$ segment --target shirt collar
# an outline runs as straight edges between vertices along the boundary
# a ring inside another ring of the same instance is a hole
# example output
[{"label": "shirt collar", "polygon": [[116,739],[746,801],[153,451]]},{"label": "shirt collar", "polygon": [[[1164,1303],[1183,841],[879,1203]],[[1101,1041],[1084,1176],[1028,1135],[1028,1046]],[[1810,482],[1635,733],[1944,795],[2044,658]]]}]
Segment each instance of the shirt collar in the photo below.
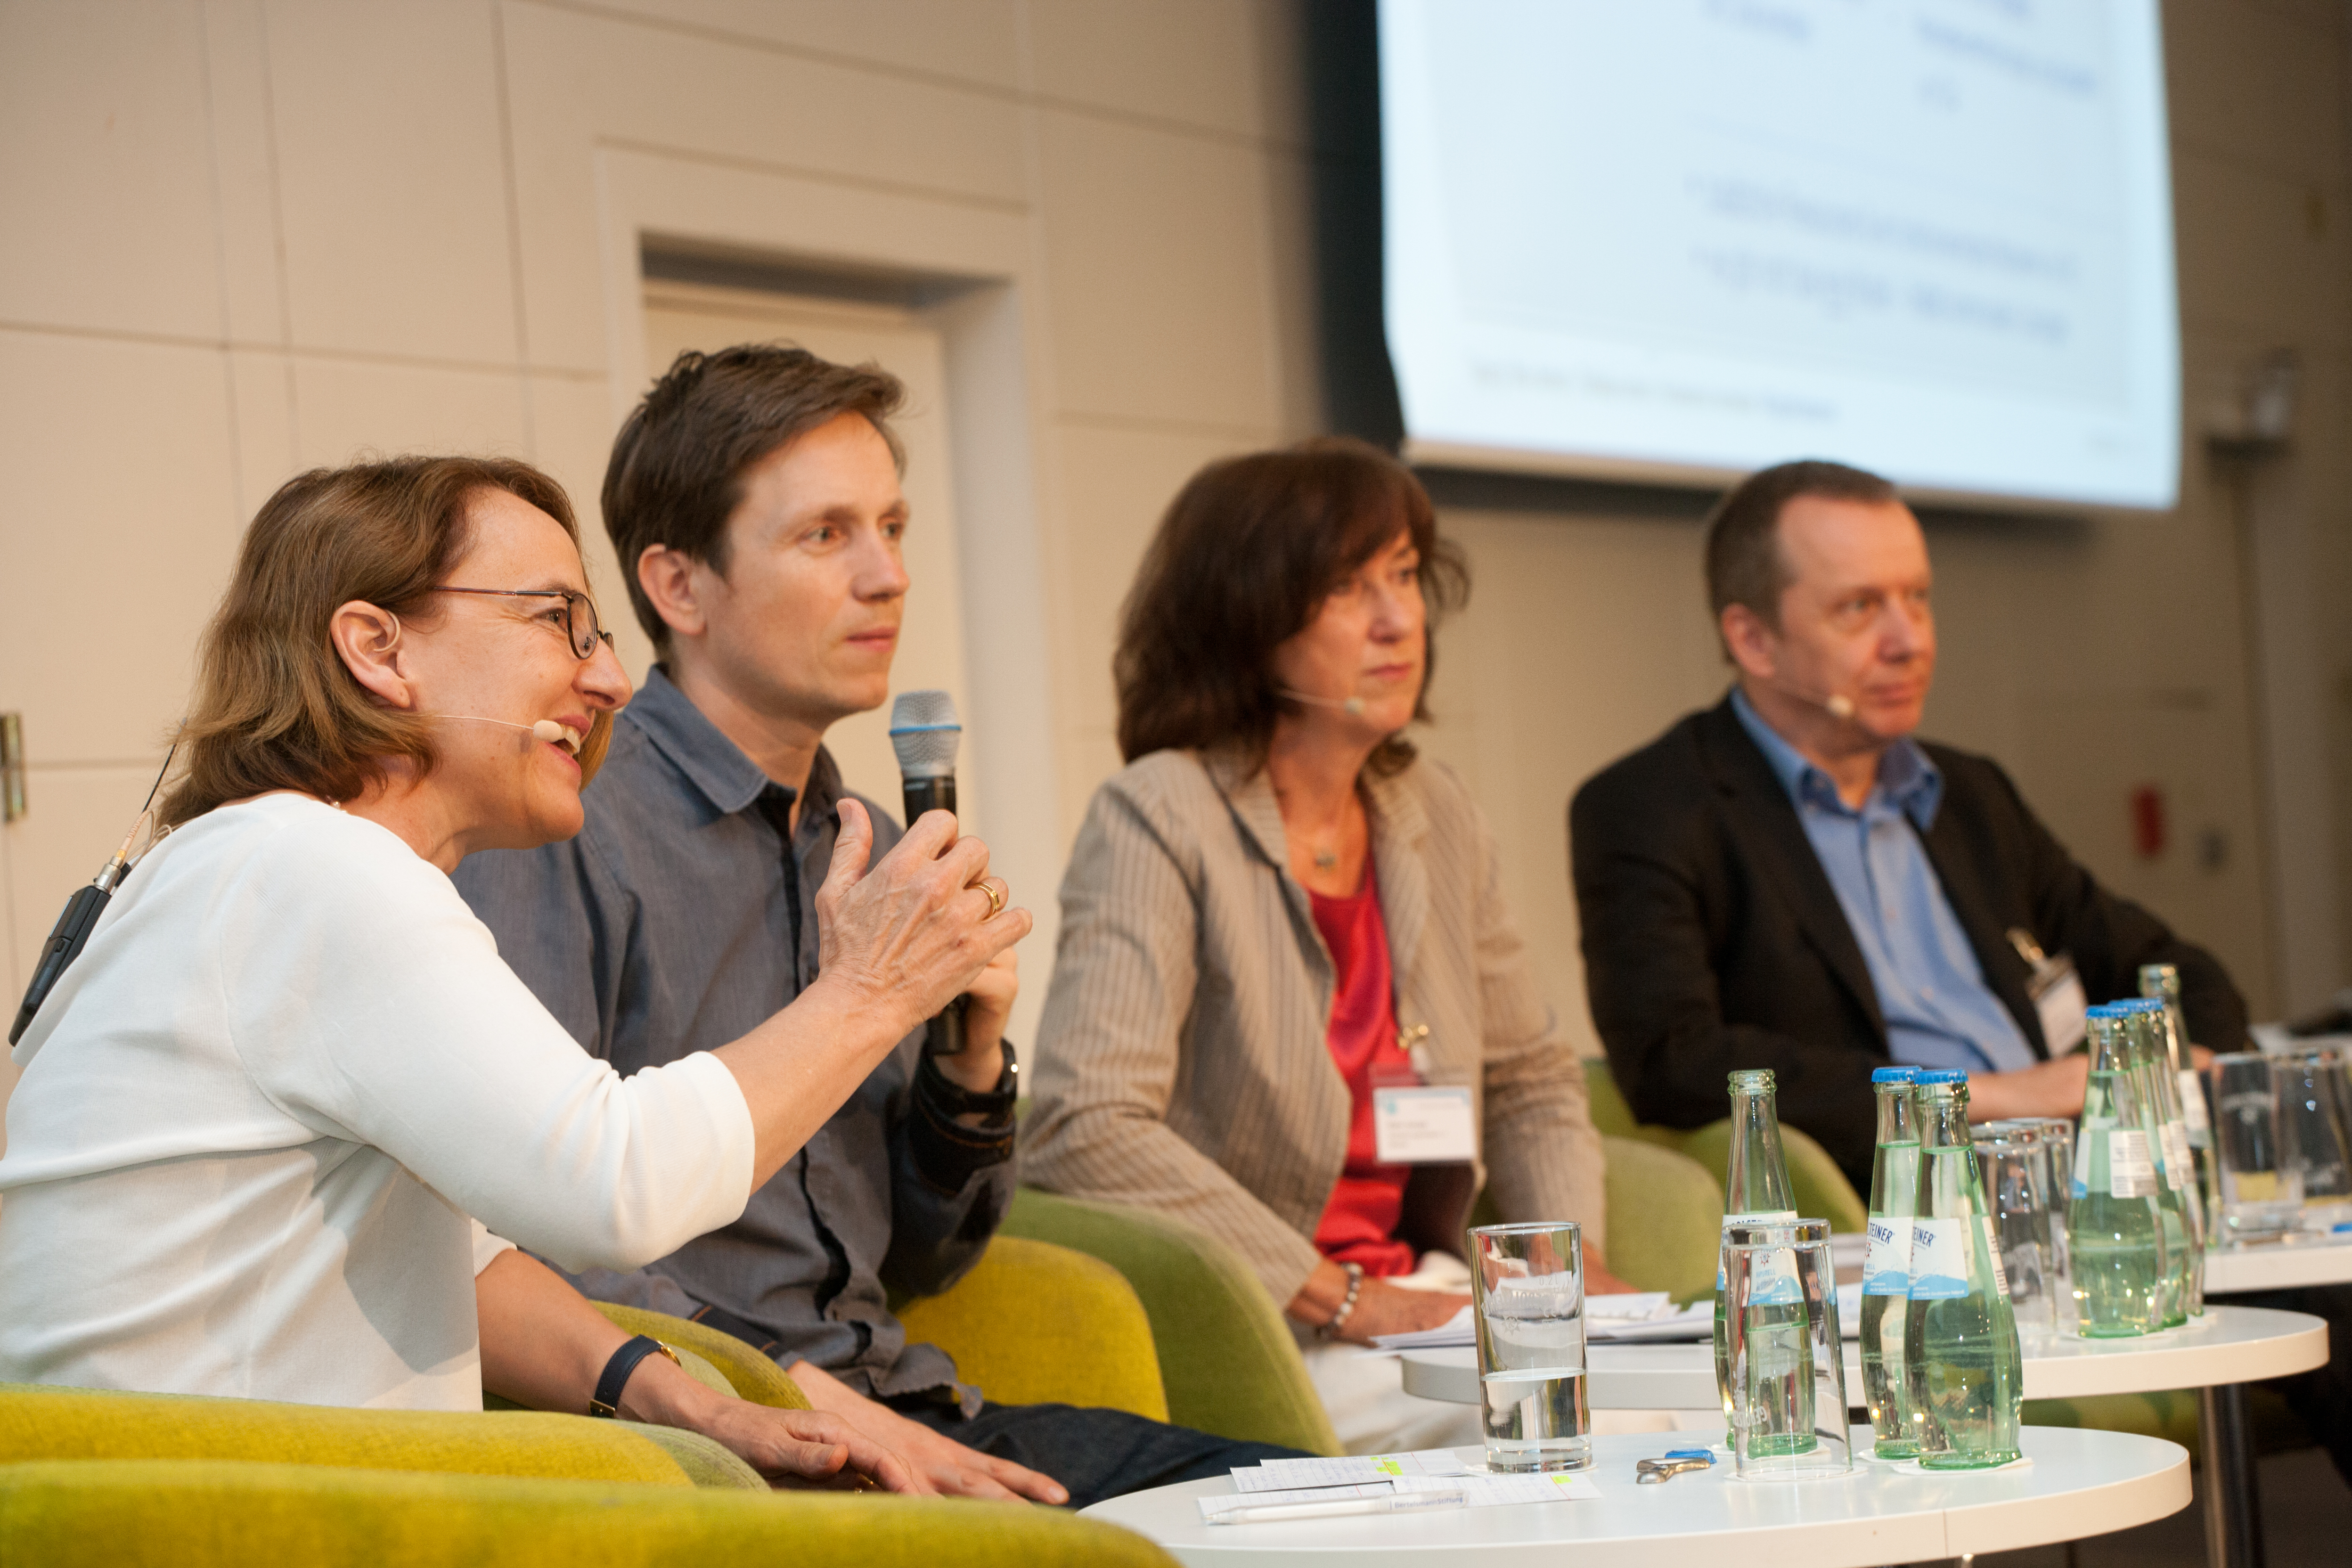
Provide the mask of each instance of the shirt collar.
[{"label": "shirt collar", "polygon": [[[674,685],[660,664],[656,664],[621,717],[633,724],[722,813],[733,814],[752,805],[772,784],[762,771]],[[840,793],[840,773],[827,749],[819,746],[807,781],[802,822],[830,812]]]},{"label": "shirt collar", "polygon": [[[1845,805],[1827,774],[1805,758],[1759,714],[1737,686],[1729,697],[1734,711],[1792,802],[1801,807],[1811,805],[1849,816],[1861,815]],[[1903,811],[1923,834],[1930,829],[1938,808],[1943,784],[1940,770],[1918,745],[1907,736],[1895,742],[1882,756],[1874,791]]]}]

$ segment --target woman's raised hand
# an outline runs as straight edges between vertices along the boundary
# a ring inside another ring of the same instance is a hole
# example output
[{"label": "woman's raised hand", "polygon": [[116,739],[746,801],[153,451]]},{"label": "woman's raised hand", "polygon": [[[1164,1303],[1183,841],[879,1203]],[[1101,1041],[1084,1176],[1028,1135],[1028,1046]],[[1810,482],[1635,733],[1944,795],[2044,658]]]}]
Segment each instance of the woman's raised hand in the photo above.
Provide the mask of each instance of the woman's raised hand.
[{"label": "woman's raised hand", "polygon": [[968,989],[991,960],[1025,936],[1034,923],[1028,910],[1005,905],[1006,884],[988,875],[988,847],[976,837],[958,837],[955,817],[943,810],[925,814],[889,853],[869,867],[874,831],[863,805],[845,797],[839,804],[840,825],[831,865],[814,900],[820,926],[820,982],[849,991],[858,1005],[893,1015],[902,1036]]}]

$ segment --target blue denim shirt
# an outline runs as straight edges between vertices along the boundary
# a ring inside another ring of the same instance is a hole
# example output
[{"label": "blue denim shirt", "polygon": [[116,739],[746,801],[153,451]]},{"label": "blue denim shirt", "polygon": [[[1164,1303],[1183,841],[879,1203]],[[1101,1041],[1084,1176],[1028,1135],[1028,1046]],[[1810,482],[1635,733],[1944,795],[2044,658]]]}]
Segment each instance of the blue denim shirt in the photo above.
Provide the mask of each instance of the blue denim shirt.
[{"label": "blue denim shirt", "polygon": [[[617,721],[605,763],[583,795],[586,825],[575,838],[530,850],[478,852],[463,860],[454,879],[519,975],[584,1047],[625,1075],[739,1038],[789,1003],[818,972],[819,935],[813,899],[832,858],[842,780],[829,752],[818,751],[787,859],[782,829],[793,793],[773,783],[656,667]],[[938,1070],[921,1059],[921,1030],[903,1040],[801,1151],[751,1196],[740,1219],[630,1275],[594,1269],[573,1279],[590,1296],[701,1321],[747,1340],[787,1367],[804,1357],[870,1397],[950,1400],[974,1414],[981,1399],[941,1349],[907,1341],[887,1296],[936,1293],[976,1264],[1013,1194],[1012,1127],[959,1133],[929,1089]],[[860,795],[873,820],[877,861],[902,836],[892,815]]]},{"label": "blue denim shirt", "polygon": [[1940,885],[1919,836],[1932,826],[1942,797],[1943,775],[1923,751],[1906,737],[1889,747],[1881,760],[1878,777],[1859,810],[1844,805],[1830,778],[1774,731],[1735,688],[1731,706],[1788,794],[1845,916],[1875,987],[1892,1058],[1900,1064],[2000,1072],[2033,1065],[2037,1058],[2012,1016],[1986,983],[1980,964]]}]

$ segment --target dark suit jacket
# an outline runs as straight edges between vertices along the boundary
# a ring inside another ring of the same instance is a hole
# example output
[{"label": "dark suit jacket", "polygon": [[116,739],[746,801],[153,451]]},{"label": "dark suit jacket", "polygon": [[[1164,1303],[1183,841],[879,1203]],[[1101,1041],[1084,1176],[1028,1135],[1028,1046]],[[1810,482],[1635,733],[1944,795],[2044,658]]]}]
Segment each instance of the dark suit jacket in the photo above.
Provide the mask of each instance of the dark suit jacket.
[{"label": "dark suit jacket", "polygon": [[[1867,1192],[1875,1130],[1868,1071],[1889,1061],[1886,1030],[1866,964],[1793,805],[1727,699],[1587,781],[1570,805],[1571,856],[1590,1005],[1616,1079],[1639,1121],[1692,1129],[1727,1114],[1727,1073],[1738,1068],[1775,1070],[1780,1118],[1820,1140],[1861,1191]],[[1941,805],[1924,847],[1989,982],[2038,1054],[2047,1053],[2024,963],[2005,934],[2023,927],[2047,953],[2071,953],[2093,1003],[2137,994],[2137,966],[2160,961],[2179,965],[2190,1037],[2214,1050],[2239,1049],[2246,1038],[2246,1006],[2218,962],[2138,906],[2105,892],[2033,816],[2000,767],[1981,756],[1922,743],[1945,777]]]}]

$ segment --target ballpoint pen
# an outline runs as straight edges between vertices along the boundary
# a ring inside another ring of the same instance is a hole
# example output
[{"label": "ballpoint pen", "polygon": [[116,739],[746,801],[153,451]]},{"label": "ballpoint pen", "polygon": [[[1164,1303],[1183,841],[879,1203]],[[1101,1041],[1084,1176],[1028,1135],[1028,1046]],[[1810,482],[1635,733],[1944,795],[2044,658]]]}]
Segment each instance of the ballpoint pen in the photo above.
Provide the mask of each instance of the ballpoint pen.
[{"label": "ballpoint pen", "polygon": [[1418,1511],[1465,1506],[1467,1493],[1461,1488],[1449,1489],[1395,1493],[1388,1496],[1310,1503],[1271,1503],[1235,1510],[1212,1518],[1211,1524],[1239,1524]]}]

